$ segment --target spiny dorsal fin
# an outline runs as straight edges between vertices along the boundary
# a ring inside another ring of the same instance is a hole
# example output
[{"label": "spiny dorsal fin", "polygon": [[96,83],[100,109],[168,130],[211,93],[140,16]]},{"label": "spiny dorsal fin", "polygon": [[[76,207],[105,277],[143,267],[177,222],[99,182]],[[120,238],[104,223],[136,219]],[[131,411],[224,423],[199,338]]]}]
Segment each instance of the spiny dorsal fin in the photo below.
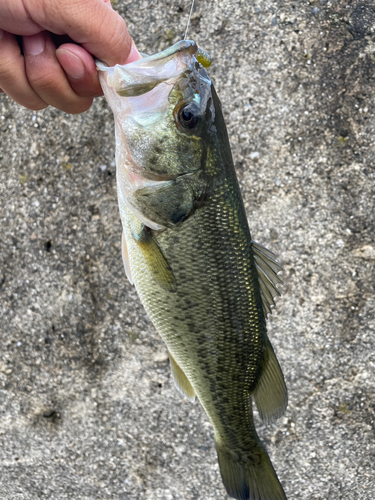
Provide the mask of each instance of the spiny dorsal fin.
[{"label": "spiny dorsal fin", "polygon": [[254,400],[257,406],[261,419],[268,423],[274,421],[283,415],[287,406],[288,399],[287,394],[287,390],[282,372],[279,364],[269,340],[267,338],[264,356],[265,356],[263,368],[260,378],[256,387],[252,394]]},{"label": "spiny dorsal fin", "polygon": [[177,363],[171,353],[168,350],[170,360],[172,376],[176,387],[180,392],[192,402],[194,402],[196,394],[188,379],[183,371]]},{"label": "spiny dorsal fin", "polygon": [[126,275],[129,282],[133,285],[134,283],[132,276],[127,247],[124,232],[122,232],[121,244],[122,256]]},{"label": "spiny dorsal fin", "polygon": [[254,253],[255,263],[258,273],[263,309],[265,316],[272,312],[271,307],[275,305],[274,298],[277,295],[281,295],[277,288],[277,284],[282,283],[282,280],[278,277],[277,273],[284,269],[274,260],[275,255],[270,251],[261,245],[253,241],[252,242],[252,246]]}]

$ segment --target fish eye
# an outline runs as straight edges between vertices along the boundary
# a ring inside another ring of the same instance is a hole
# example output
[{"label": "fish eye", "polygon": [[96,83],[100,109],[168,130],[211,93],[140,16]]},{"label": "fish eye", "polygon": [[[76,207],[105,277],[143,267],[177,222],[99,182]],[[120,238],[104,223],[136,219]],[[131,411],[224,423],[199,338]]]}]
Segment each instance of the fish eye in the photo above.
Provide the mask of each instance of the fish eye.
[{"label": "fish eye", "polygon": [[198,107],[194,104],[189,104],[181,107],[178,111],[177,118],[179,123],[183,128],[190,129],[194,128],[198,124],[199,118],[199,111]]}]

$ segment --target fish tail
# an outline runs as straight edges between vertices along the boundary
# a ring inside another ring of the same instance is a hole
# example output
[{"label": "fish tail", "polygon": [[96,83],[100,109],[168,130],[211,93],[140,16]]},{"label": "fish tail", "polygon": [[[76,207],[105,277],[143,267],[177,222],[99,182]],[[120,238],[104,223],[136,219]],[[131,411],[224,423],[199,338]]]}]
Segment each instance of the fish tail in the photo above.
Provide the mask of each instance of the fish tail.
[{"label": "fish tail", "polygon": [[216,447],[222,480],[227,491],[228,495],[238,500],[286,500],[285,494],[266,451],[260,442],[252,450],[247,453],[237,450],[233,450],[216,442]]}]

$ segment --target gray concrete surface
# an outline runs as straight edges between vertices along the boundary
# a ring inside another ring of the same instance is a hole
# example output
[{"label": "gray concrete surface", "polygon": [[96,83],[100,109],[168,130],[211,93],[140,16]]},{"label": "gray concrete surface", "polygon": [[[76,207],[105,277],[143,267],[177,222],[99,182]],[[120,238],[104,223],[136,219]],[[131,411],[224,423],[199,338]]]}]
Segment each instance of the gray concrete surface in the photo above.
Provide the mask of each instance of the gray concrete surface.
[{"label": "gray concrete surface", "polygon": [[[212,75],[223,104],[235,160],[254,239],[274,250],[285,269],[283,291],[268,327],[288,383],[291,401],[284,417],[271,426],[257,425],[290,500],[373,500],[375,492],[375,302],[374,298],[375,230],[374,171],[375,7],[369,2],[268,0],[260,1],[223,0],[219,2],[198,1],[188,34],[213,56]],[[173,386],[164,345],[147,318],[133,288],[126,281],[120,255],[120,226],[115,189],[113,120],[104,98],[97,99],[89,112],[76,117],[51,109],[36,113],[25,110],[0,95],[0,465],[0,499],[47,499],[214,500],[226,498],[219,474],[210,426],[200,406],[182,399]],[[181,38],[186,24],[189,1],[117,1],[113,5],[126,18],[137,45],[144,52],[155,53]]]}]

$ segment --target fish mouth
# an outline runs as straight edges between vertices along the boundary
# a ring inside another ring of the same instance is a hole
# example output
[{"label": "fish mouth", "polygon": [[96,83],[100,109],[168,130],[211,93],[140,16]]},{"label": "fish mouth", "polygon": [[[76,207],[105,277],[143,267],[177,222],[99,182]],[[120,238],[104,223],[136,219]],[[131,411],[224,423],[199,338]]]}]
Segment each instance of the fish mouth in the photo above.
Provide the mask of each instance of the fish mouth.
[{"label": "fish mouth", "polygon": [[192,63],[192,57],[205,68],[209,67],[211,63],[211,57],[205,52],[192,40],[181,40],[172,46],[161,52],[150,56],[145,56],[138,60],[126,65],[116,65],[110,68],[104,63],[99,60],[95,60],[96,66],[99,73],[101,83],[106,85],[119,96],[128,98],[141,96],[149,92],[159,84],[170,81],[173,84],[176,80]]},{"label": "fish mouth", "polygon": [[101,78],[105,80],[106,85],[112,89],[121,97],[138,97],[148,92],[161,83],[177,78],[191,63],[191,56],[199,54],[201,52],[196,43],[190,40],[182,40],[162,52],[149,56],[143,58],[123,66],[117,64],[113,67],[109,67],[103,62],[96,60],[96,66]]}]

